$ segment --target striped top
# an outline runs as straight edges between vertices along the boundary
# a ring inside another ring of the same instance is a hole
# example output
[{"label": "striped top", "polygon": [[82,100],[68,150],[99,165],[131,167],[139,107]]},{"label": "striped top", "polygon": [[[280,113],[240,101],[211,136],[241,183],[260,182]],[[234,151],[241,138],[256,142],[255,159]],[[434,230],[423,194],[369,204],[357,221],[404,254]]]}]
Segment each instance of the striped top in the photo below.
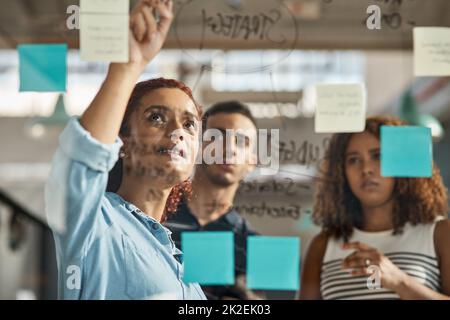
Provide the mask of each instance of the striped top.
[{"label": "striped top", "polygon": [[[435,291],[440,292],[441,284],[440,271],[434,245],[434,231],[437,221],[429,224],[422,224],[414,226],[406,224],[402,234],[393,235],[392,230],[379,232],[366,232],[356,229],[348,242],[359,241],[377,249],[390,259],[393,263],[410,276]],[[368,276],[357,277],[351,276],[349,272],[341,268],[342,261],[354,250],[342,250],[340,246],[344,241],[329,238],[322,265],[321,280],[320,286],[323,299],[399,299],[398,295],[393,291],[382,288],[375,288],[369,289]]]}]

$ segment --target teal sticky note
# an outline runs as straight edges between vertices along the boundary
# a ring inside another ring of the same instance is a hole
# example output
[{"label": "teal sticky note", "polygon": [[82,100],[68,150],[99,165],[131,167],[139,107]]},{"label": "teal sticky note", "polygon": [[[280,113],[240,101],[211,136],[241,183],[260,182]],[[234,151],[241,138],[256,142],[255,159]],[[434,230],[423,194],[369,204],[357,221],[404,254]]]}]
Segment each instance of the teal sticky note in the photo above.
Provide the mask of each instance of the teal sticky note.
[{"label": "teal sticky note", "polygon": [[65,92],[67,80],[67,44],[24,44],[17,47],[19,54],[20,91],[45,92]]},{"label": "teal sticky note", "polygon": [[381,145],[380,149],[381,155],[381,176],[386,177],[432,177],[432,142],[431,129],[426,127],[406,126],[381,126]]},{"label": "teal sticky note", "polygon": [[184,274],[183,278],[186,283],[197,282],[204,285],[233,285],[235,280],[234,263],[234,234],[231,232],[183,232],[181,235],[181,243],[184,256]]},{"label": "teal sticky note", "polygon": [[277,237],[255,236],[249,236],[247,240],[247,287],[250,289],[275,290],[298,290],[300,285],[300,239],[297,237]]}]

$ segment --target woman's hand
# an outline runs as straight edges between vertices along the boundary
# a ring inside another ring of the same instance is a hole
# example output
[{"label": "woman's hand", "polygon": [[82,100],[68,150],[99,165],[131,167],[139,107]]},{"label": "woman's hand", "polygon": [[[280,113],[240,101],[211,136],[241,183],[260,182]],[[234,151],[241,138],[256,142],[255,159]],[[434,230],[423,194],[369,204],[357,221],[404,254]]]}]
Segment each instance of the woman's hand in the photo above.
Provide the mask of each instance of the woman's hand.
[{"label": "woman's hand", "polygon": [[[401,270],[384,255],[376,249],[369,246],[363,243],[357,242],[352,242],[341,245],[343,249],[357,249],[355,251],[344,259],[342,266],[345,269],[352,269],[351,274],[353,276],[371,276],[375,272],[379,272],[378,276],[380,277],[382,287],[396,292],[403,284],[409,276]],[[374,265],[377,269],[376,271],[372,270]]]},{"label": "woman's hand", "polygon": [[[136,82],[148,63],[154,58],[161,48],[165,40],[173,18],[172,11],[172,4],[171,0],[141,0],[138,5],[134,8],[130,16],[130,40],[129,63],[111,63],[107,77],[96,96],[81,118],[81,125],[96,139],[103,143],[111,144],[115,141],[118,135],[128,101]],[[154,13],[160,17],[157,22],[154,16]]]},{"label": "woman's hand", "polygon": [[157,54],[161,49],[167,36],[173,17],[172,9],[173,5],[172,0],[141,0],[132,11],[130,15],[129,55],[129,61],[126,65],[131,67],[139,73],[142,73],[146,66]]}]

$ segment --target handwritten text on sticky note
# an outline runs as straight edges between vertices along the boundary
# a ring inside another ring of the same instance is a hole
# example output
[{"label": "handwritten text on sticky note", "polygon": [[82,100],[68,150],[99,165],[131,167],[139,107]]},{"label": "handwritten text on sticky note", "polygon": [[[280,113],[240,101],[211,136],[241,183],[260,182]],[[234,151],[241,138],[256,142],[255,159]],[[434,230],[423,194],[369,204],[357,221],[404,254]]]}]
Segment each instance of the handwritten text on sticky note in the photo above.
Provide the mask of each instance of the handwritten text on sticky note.
[{"label": "handwritten text on sticky note", "polygon": [[348,132],[363,132],[365,127],[366,99],[364,86],[360,84],[324,84],[316,86],[316,94],[317,100],[315,120],[315,131],[321,133]]},{"label": "handwritten text on sticky note", "polygon": [[80,19],[80,40],[81,60],[86,61],[122,62],[128,62],[129,58],[129,27],[129,15],[114,15],[92,14],[81,14]]},{"label": "handwritten text on sticky note", "polygon": [[414,41],[414,70],[416,76],[450,76],[450,28],[438,27],[417,27],[413,29]]}]

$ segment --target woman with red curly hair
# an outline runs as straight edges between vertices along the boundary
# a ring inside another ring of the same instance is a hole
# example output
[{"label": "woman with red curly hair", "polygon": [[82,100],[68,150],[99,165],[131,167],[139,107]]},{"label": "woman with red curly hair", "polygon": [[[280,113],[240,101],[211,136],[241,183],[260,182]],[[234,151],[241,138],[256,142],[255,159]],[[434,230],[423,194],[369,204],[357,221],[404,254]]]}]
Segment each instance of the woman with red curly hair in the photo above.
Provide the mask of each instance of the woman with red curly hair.
[{"label": "woman with red curly hair", "polygon": [[[162,138],[155,135],[152,136],[150,141],[148,134],[140,135],[134,132],[134,127],[132,117],[133,113],[139,108],[146,96],[155,91],[161,89],[178,89],[185,93],[195,106],[196,114],[191,115],[198,121],[202,115],[202,110],[193,97],[191,90],[181,82],[173,79],[158,78],[141,82],[135,86],[128,102],[119,132],[121,139],[126,142],[119,153],[119,159],[114,167],[109,174],[107,191],[122,194],[126,192],[134,193],[126,183],[127,179],[132,170],[133,163],[127,160],[132,154],[136,155],[136,168],[134,170],[138,177],[155,176],[164,169],[159,165],[161,152],[158,147]],[[164,213],[161,218],[161,224],[165,221],[169,215],[177,211],[178,205],[181,201],[189,199],[192,193],[191,181],[188,179],[177,184],[172,188],[165,204]],[[163,196],[158,183],[157,188],[148,189],[147,199]],[[147,114],[154,119],[158,119],[165,113],[157,108]],[[192,165],[194,152],[189,152],[191,159],[185,164]],[[186,153],[183,158],[187,159],[189,150],[178,150]],[[171,182],[173,176],[169,175],[165,180]],[[151,165],[152,168],[145,168],[144,162]],[[168,133],[173,134],[177,133],[173,130]],[[145,160],[138,159],[143,156]],[[165,130],[170,129],[165,126]],[[181,141],[184,136],[180,136]],[[164,161],[161,165],[166,165]],[[188,169],[192,172],[192,167]],[[173,141],[174,136],[170,137]]]},{"label": "woman with red curly hair", "polygon": [[[171,0],[146,0],[139,3],[130,15],[130,62],[120,64],[115,62],[111,64],[105,81],[92,103],[79,119],[72,119],[61,135],[59,148],[53,160],[52,169],[46,190],[46,209],[50,224],[55,225],[58,217],[64,216],[62,228],[54,229],[59,273],[59,297],[66,299],[206,299],[198,283],[184,284],[181,253],[175,246],[171,238],[171,232],[161,224],[165,216],[176,209],[178,199],[189,189],[187,180],[192,173],[197,152],[201,120],[201,109],[193,98],[190,89],[180,82],[161,78],[135,84],[147,64],[151,61],[161,48],[173,18]],[[117,167],[121,172],[115,181],[111,180],[107,191],[108,173],[119,158]],[[154,11],[159,14],[159,21],[155,20]]]},{"label": "woman with red curly hair", "polygon": [[379,139],[381,126],[399,126],[405,124],[397,119],[381,118],[367,118],[365,131],[361,133],[345,133],[333,135],[321,171],[313,216],[314,221],[322,227],[322,232],[314,238],[307,254],[302,275],[302,284],[301,299],[448,299],[450,295],[450,223],[447,217],[447,191],[443,184],[437,167],[434,164],[432,178],[399,178],[381,177],[380,172],[380,144]]}]

